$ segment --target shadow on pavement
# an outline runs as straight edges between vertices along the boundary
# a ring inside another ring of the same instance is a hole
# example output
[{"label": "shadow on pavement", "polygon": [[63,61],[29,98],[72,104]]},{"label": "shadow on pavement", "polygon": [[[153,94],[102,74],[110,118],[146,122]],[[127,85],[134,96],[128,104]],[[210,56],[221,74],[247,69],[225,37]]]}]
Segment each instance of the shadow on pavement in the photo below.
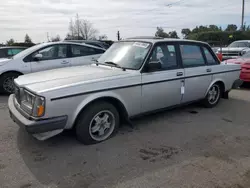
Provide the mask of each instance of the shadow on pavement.
[{"label": "shadow on pavement", "polygon": [[[175,158],[161,154],[155,154],[157,157],[147,160],[148,156],[143,158],[142,155],[150,155],[156,152],[151,150],[154,148],[159,151],[164,151],[167,145],[178,155],[185,155],[181,151],[187,150],[190,154],[195,153],[195,155],[204,155],[204,151],[200,151],[199,148],[203,148],[203,146],[207,146],[206,139],[206,135],[216,135],[225,127],[229,132],[234,129],[233,124],[242,123],[242,117],[249,117],[249,112],[242,111],[238,118],[235,114],[250,105],[244,101],[233,99],[228,100],[222,100],[218,107],[213,109],[205,109],[195,105],[187,106],[164,112],[139,118],[134,121],[136,128],[133,130],[127,126],[123,126],[116,137],[102,143],[96,145],[86,146],[79,143],[72,132],[66,132],[43,142],[38,141],[26,133],[24,129],[19,129],[17,137],[17,144],[21,155],[25,163],[31,172],[38,181],[45,185],[49,185],[54,184],[61,188],[78,187],[96,187],[100,188],[115,184],[123,179],[133,175],[141,175],[147,171],[151,171],[156,168],[160,168],[164,165]],[[213,145],[209,145],[211,150],[213,149]],[[213,152],[205,151],[212,155]],[[176,148],[182,148],[178,151]]]}]

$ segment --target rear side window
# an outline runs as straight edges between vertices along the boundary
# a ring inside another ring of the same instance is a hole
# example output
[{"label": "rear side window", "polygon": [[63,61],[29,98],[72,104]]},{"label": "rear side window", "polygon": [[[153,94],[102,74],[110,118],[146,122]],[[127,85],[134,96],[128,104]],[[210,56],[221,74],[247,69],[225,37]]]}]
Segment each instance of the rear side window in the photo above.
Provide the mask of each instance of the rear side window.
[{"label": "rear side window", "polygon": [[12,49],[8,49],[7,51],[7,55],[10,56],[12,56]]},{"label": "rear side window", "polygon": [[15,55],[24,50],[25,49],[12,49],[12,54]]},{"label": "rear side window", "polygon": [[183,66],[186,67],[192,67],[205,65],[205,61],[202,54],[200,46],[194,45],[180,45],[180,49],[182,58]]},{"label": "rear side window", "polygon": [[0,49],[0,58],[6,57],[5,50],[6,49]]},{"label": "rear side window", "polygon": [[211,65],[218,64],[214,57],[209,50],[205,47],[203,47],[204,52],[208,65]]},{"label": "rear side window", "polygon": [[93,48],[85,46],[77,45],[71,45],[71,49],[72,57],[76,57],[85,56],[99,54],[104,53],[104,51],[100,49]]}]

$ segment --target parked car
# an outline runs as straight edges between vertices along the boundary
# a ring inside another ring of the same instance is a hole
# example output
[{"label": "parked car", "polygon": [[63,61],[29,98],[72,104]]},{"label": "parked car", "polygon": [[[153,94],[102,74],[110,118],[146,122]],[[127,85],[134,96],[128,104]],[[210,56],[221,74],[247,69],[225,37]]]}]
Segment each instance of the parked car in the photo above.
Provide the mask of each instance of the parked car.
[{"label": "parked car", "polygon": [[217,50],[217,53],[222,53],[223,60],[232,59],[237,58],[237,57],[242,55],[248,51],[250,50],[250,40],[239,40],[241,41],[236,41],[230,44],[228,47],[220,49]]},{"label": "parked car", "polygon": [[3,47],[0,47],[0,58],[11,58],[13,56],[26,49],[28,47],[13,46],[7,46]]},{"label": "parked car", "polygon": [[109,47],[109,45],[107,43],[96,40],[65,40],[67,43],[67,41],[70,42],[79,43],[86,44],[94,46],[101,48],[108,49]]},{"label": "parked car", "polygon": [[234,64],[221,64],[213,51],[208,44],[201,42],[185,40],[171,39],[151,39],[132,39],[116,42],[101,56],[95,64],[72,68],[52,70],[21,76],[14,80],[15,84],[15,94],[10,95],[8,102],[10,113],[10,117],[19,125],[25,127],[27,131],[39,140],[43,140],[56,135],[67,129],[75,129],[78,140],[85,144],[92,144],[104,141],[116,133],[122,121],[129,122],[133,117],[152,112],[182,105],[192,102],[201,100],[206,107],[213,107],[217,105],[221,97],[227,98],[231,89],[241,83],[239,79],[240,71],[240,65]]},{"label": "parked car", "polygon": [[243,56],[236,58],[238,59],[234,59],[226,60],[225,63],[229,63],[240,64],[241,66],[241,70],[240,79],[244,81],[245,82],[250,82],[250,52],[245,53]]},{"label": "parked car", "polygon": [[105,52],[104,49],[88,45],[69,42],[54,42],[52,43],[43,43],[29,48],[21,52],[14,56],[10,59],[0,59],[0,92],[8,93],[12,93],[14,90],[13,84],[13,80],[20,75],[51,69],[67,67],[87,64],[91,64],[93,59],[100,57],[101,54]]}]

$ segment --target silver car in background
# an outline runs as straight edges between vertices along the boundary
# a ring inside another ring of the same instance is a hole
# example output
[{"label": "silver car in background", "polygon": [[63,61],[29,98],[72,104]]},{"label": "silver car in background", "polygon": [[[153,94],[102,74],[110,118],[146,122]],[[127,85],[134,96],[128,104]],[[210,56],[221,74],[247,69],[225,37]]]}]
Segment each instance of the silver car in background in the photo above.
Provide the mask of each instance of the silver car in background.
[{"label": "silver car in background", "polygon": [[145,38],[132,38],[114,43],[98,60],[95,64],[90,65],[52,70],[21,76],[15,80],[15,94],[10,95],[8,103],[11,118],[21,126],[24,126],[28,132],[40,140],[44,140],[61,132],[66,129],[75,129],[78,140],[85,144],[93,144],[104,141],[116,133],[122,121],[130,122],[130,119],[137,116],[190,103],[196,101],[200,101],[207,107],[213,107],[217,105],[221,97],[227,98],[230,90],[239,84],[240,65],[234,64],[221,64],[208,44],[201,42],[175,39]]}]

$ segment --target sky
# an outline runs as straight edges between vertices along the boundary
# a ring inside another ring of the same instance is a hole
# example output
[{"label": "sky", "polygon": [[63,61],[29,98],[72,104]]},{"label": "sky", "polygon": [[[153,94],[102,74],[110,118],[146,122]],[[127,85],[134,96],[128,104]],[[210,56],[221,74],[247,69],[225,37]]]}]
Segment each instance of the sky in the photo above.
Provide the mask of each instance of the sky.
[{"label": "sky", "polygon": [[[115,40],[118,29],[122,38],[138,36],[153,36],[156,31],[156,27],[163,27],[166,32],[177,30],[180,34],[181,28],[193,28],[198,25],[207,25],[214,24],[224,27],[228,24],[235,24],[240,25],[241,19],[242,0],[5,0],[1,0],[0,7],[0,43],[4,43],[11,38],[18,42],[23,42],[26,32],[35,43],[43,42],[47,41],[47,32],[50,38],[59,35],[63,40],[68,32],[69,21],[78,13],[80,18],[88,20],[93,24],[95,28],[99,30],[99,35],[107,34],[108,39]],[[250,26],[250,0],[246,0],[245,11],[245,23]]]}]

